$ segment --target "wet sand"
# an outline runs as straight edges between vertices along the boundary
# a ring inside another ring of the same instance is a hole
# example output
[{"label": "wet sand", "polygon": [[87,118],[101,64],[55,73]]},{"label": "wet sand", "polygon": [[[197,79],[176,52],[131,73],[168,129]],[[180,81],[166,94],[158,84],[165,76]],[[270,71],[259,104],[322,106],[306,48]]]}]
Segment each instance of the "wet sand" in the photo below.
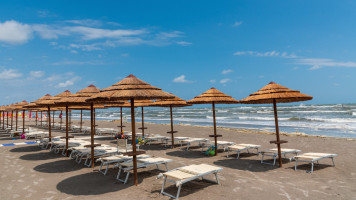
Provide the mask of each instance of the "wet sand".
[{"label": "wet sand", "polygon": [[[188,152],[177,147],[173,149],[157,143],[140,147],[148,154],[172,159],[174,161],[168,164],[169,169],[191,164],[206,163],[222,167],[223,171],[219,175],[221,186],[203,181],[193,181],[183,185],[181,192],[180,199],[330,199],[356,199],[356,153],[356,141],[338,138],[283,135],[280,139],[289,141],[281,147],[299,149],[303,152],[312,152],[335,153],[339,155],[335,160],[336,167],[331,166],[331,160],[327,159],[322,160],[315,168],[314,174],[306,173],[305,170],[310,169],[310,165],[300,165],[298,170],[294,172],[294,163],[284,159],[282,168],[260,163],[260,156],[253,154],[242,153],[239,160],[235,159],[235,154],[228,158],[226,157],[227,153],[220,151],[217,157],[208,157],[201,153],[200,148],[191,148]],[[131,175],[127,184],[116,181],[117,169],[110,170],[106,176],[98,172],[98,165],[93,169],[78,165],[75,161],[40,148],[36,145],[21,145],[15,146],[0,147],[1,174],[0,185],[0,199],[135,199],[171,199],[167,196],[159,195],[163,179],[155,179],[160,172],[153,167],[138,170],[139,186],[132,186],[134,179]],[[275,135],[249,130],[218,128],[218,133],[224,136],[218,140],[256,144],[262,145],[262,150],[276,147],[268,142],[275,139]],[[179,131],[174,136],[187,136],[213,139],[207,136],[213,133],[213,127],[204,127],[176,125],[175,130]],[[146,124],[146,133],[164,135],[171,128],[167,125],[157,124]],[[12,140],[4,131],[0,131],[0,144],[16,142],[24,142],[24,140]],[[118,123],[97,120],[98,127],[110,127],[117,128]],[[109,137],[97,139],[96,143],[116,145],[114,141]],[[172,184],[168,184],[168,192],[175,194],[177,188]],[[69,134],[76,137],[89,136],[82,133],[74,133]],[[54,130],[53,135],[65,135],[63,131]],[[125,123],[125,130],[131,130],[129,123]],[[90,125],[86,120],[84,125]],[[74,120],[74,124],[78,124],[78,121]],[[137,123],[136,128],[142,125]]]}]

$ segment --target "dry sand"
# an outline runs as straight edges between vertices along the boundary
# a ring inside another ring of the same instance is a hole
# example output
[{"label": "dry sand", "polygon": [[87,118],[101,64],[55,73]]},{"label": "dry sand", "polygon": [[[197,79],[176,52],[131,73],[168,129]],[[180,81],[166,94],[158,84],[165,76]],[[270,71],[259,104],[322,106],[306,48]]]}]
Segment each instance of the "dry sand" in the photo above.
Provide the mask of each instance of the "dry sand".
[{"label": "dry sand", "polygon": [[[142,146],[147,154],[174,159],[169,165],[169,169],[191,164],[206,163],[222,167],[223,171],[218,175],[222,185],[218,185],[200,181],[193,181],[183,185],[181,192],[180,199],[318,199],[356,199],[356,144],[355,140],[332,138],[293,136],[284,135],[281,139],[289,141],[282,147],[299,149],[303,152],[316,152],[335,153],[339,155],[335,160],[336,166],[332,168],[330,160],[323,160],[320,165],[316,166],[313,174],[305,173],[305,169],[310,169],[310,165],[302,165],[298,171],[293,171],[294,163],[284,159],[283,168],[261,164],[259,155],[243,153],[238,161],[233,157],[226,158],[226,152],[221,152],[217,157],[207,157],[200,152],[200,148],[193,148],[188,151],[166,148],[161,144],[155,143],[150,146]],[[139,169],[139,186],[132,186],[133,180],[131,175],[128,183],[124,184],[115,180],[118,169],[110,170],[106,176],[98,172],[98,165],[93,169],[85,167],[68,158],[51,153],[47,150],[42,150],[36,145],[24,145],[20,146],[0,147],[0,169],[1,173],[0,186],[0,199],[133,199],[170,199],[166,196],[160,195],[162,179],[156,180],[159,171],[153,168]],[[262,145],[262,149],[276,148],[268,142],[275,139],[274,135],[264,134],[245,130],[218,128],[218,133],[224,136],[219,140],[232,141],[238,143],[249,143]],[[186,136],[207,138],[214,130],[210,127],[186,126],[176,125],[175,129],[179,132],[175,136]],[[165,135],[169,129],[169,125],[147,124],[146,133],[151,133]],[[0,137],[0,144],[16,142],[24,142],[24,140],[12,140],[1,130]],[[99,127],[116,127],[118,123],[103,121],[97,121]],[[108,136],[95,141],[99,143],[116,145]],[[172,183],[167,191],[175,194],[176,188]],[[55,131],[52,135],[65,135],[60,131]],[[77,137],[83,136],[83,134],[75,133],[69,133]],[[126,123],[126,130],[130,130],[130,125]],[[83,125],[89,125],[88,121]]]}]

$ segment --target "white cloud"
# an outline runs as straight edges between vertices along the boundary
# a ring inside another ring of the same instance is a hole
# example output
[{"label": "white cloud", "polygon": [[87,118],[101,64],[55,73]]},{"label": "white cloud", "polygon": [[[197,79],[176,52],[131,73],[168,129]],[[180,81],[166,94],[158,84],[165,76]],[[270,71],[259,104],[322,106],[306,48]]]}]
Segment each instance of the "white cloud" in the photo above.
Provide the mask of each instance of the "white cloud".
[{"label": "white cloud", "polygon": [[79,25],[88,26],[101,26],[103,25],[102,21],[98,20],[88,19],[84,19],[82,20],[66,20],[63,22],[70,23]]},{"label": "white cloud", "polygon": [[216,80],[211,80],[208,82],[212,83],[216,83]]},{"label": "white cloud", "polygon": [[231,26],[236,27],[237,27],[241,25],[242,23],[242,21],[237,21]]},{"label": "white cloud", "polygon": [[188,83],[192,82],[185,79],[185,75],[182,75],[173,79],[173,82],[178,83]]},{"label": "white cloud", "polygon": [[225,84],[232,81],[230,80],[232,79],[227,78],[225,79],[220,80],[221,85],[222,84]]},{"label": "white cloud", "polygon": [[260,75],[260,76],[257,77],[261,79],[264,78],[264,75]]},{"label": "white cloud", "polygon": [[229,69],[225,69],[227,70],[224,70],[220,73],[224,74],[228,74],[233,72],[233,70]]},{"label": "white cloud", "polygon": [[6,21],[3,23],[0,22],[0,42],[4,42],[10,44],[19,44],[26,43],[32,36],[32,31],[30,26],[29,25],[20,23],[13,20],[9,20],[11,21]]},{"label": "white cloud", "polygon": [[31,77],[35,78],[39,78],[44,76],[45,72],[43,71],[31,71],[30,74]]},{"label": "white cloud", "polygon": [[146,30],[142,29],[140,30],[120,29],[113,30],[109,29],[103,29],[95,28],[80,26],[76,26],[72,27],[66,27],[64,28],[70,32],[80,34],[84,40],[89,40],[107,38],[117,38],[130,36],[134,36],[141,35],[146,33]]},{"label": "white cloud", "polygon": [[95,61],[62,61],[58,62],[55,62],[51,64],[57,66],[64,65],[101,65],[105,64],[103,62]]},{"label": "white cloud", "polygon": [[23,74],[18,72],[17,70],[13,69],[5,69],[1,72],[0,73],[0,80],[9,80],[18,78],[23,76]]},{"label": "white cloud", "polygon": [[65,81],[66,82],[61,82],[56,85],[55,87],[57,88],[61,88],[68,87],[74,85],[75,82],[80,80],[82,79],[78,76],[76,76],[70,79]]},{"label": "white cloud", "polygon": [[346,62],[342,62],[336,61],[332,59],[313,58],[306,58],[304,59],[298,59],[296,63],[302,65],[307,65],[311,66],[310,70],[314,70],[319,69],[323,67],[348,67],[352,68],[356,67],[356,62],[352,62],[350,61]]},{"label": "white cloud", "polygon": [[175,43],[178,43],[176,44],[183,46],[188,46],[193,44],[190,42],[183,41],[179,41]]},{"label": "white cloud", "polygon": [[297,58],[297,57],[294,53],[290,53],[290,54],[286,52],[279,52],[274,50],[272,51],[261,52],[253,51],[238,51],[233,54],[237,56],[246,55],[254,56],[265,57],[275,57],[292,58]]}]

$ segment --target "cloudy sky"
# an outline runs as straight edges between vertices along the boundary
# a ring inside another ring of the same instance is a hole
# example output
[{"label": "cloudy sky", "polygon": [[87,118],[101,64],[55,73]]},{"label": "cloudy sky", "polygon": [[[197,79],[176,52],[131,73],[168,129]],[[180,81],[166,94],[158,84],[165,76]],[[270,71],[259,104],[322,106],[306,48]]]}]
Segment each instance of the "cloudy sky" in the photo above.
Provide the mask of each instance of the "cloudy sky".
[{"label": "cloudy sky", "polygon": [[3,1],[0,7],[0,79],[1,105],[24,100],[32,101],[48,93],[55,95],[67,89],[75,92],[91,84],[101,88],[108,87],[130,74],[187,100],[207,90],[213,86],[237,99],[242,99],[272,81],[313,96],[314,100],[305,103],[356,103],[356,36],[356,1],[250,1],[159,1]]}]

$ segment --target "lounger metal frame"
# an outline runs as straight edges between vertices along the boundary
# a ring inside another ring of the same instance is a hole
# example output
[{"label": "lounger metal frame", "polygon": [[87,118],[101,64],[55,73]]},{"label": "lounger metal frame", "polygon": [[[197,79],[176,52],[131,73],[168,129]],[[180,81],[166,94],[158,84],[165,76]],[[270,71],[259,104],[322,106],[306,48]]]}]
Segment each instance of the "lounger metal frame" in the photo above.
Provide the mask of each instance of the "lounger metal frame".
[{"label": "lounger metal frame", "polygon": [[[338,156],[336,155],[338,154],[331,154],[329,155],[317,157],[311,160],[305,160],[301,159],[298,157],[293,157],[293,158],[295,161],[295,165],[294,169],[297,170],[298,161],[299,162],[306,162],[311,164],[311,169],[310,171],[306,170],[307,173],[313,173],[314,169],[314,165],[316,161],[317,164],[319,164],[319,160],[326,158],[330,158],[331,159],[333,164],[332,165],[334,168],[335,166],[334,157]],[[306,156],[304,157],[308,157],[310,156]],[[309,157],[313,157],[315,156],[311,156]],[[303,156],[302,154],[301,157]]]}]

